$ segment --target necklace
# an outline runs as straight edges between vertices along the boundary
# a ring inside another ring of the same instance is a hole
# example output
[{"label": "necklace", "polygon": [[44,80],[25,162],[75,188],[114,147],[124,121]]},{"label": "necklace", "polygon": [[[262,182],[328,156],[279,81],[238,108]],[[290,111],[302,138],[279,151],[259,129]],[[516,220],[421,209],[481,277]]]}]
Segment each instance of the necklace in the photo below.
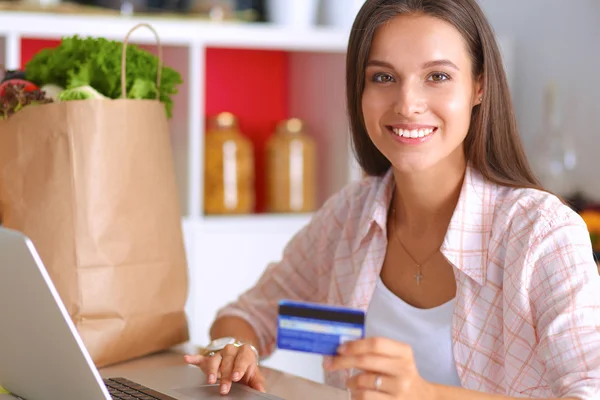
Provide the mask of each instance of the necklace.
[{"label": "necklace", "polygon": [[393,234],[396,240],[402,248],[403,250],[416,265],[417,273],[414,275],[417,285],[420,285],[422,280],[425,278],[422,272],[422,267],[427,264],[430,260],[439,250],[437,247],[423,262],[419,263],[411,254],[404,245],[397,235],[396,222],[396,214],[394,206],[392,210]]}]

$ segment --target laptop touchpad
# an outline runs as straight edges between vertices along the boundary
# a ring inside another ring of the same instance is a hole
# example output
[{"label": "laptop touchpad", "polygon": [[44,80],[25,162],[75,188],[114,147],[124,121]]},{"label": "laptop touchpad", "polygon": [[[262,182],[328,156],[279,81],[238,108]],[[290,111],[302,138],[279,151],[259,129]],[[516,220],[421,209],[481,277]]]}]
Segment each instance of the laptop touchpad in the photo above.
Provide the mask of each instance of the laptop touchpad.
[{"label": "laptop touchpad", "polygon": [[193,398],[205,400],[219,399],[220,400],[256,400],[273,399],[276,397],[258,392],[248,390],[240,384],[233,384],[228,395],[220,395],[220,385],[212,385],[191,387],[187,387],[172,389],[186,396]]}]

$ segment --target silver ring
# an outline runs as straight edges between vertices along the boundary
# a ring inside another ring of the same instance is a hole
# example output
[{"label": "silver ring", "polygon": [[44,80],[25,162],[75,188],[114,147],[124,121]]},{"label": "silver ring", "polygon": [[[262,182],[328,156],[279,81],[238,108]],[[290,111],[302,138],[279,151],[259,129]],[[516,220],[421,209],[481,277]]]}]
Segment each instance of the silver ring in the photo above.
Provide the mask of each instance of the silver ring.
[{"label": "silver ring", "polygon": [[210,352],[206,355],[209,357],[213,357],[216,353],[213,351]]},{"label": "silver ring", "polygon": [[375,383],[375,390],[379,391],[381,389],[382,381],[382,377],[378,375],[376,378]]}]

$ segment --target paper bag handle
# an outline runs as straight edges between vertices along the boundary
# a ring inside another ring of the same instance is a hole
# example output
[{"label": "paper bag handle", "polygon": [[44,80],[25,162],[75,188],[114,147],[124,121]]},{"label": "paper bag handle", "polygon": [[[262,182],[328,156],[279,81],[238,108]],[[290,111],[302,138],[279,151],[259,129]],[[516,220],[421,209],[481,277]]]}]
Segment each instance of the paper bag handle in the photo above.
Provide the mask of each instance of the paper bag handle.
[{"label": "paper bag handle", "polygon": [[129,39],[132,33],[136,30],[141,27],[145,27],[149,29],[154,35],[156,40],[158,55],[158,66],[156,87],[157,91],[156,98],[159,101],[160,91],[161,73],[163,65],[162,48],[159,36],[154,28],[150,25],[146,23],[140,23],[132,28],[127,34],[123,42],[122,50],[121,71],[121,79],[122,99],[126,98],[126,52]]}]

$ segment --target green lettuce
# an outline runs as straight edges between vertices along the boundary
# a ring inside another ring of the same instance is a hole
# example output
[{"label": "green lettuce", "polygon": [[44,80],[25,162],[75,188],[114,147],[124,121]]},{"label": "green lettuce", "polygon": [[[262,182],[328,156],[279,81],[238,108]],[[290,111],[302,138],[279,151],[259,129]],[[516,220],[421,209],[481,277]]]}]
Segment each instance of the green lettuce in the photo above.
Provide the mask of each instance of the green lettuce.
[{"label": "green lettuce", "polygon": [[61,92],[57,97],[58,101],[82,100],[93,99],[101,99],[106,97],[101,94],[93,88],[87,85],[75,88],[67,89]]},{"label": "green lettuce", "polygon": [[[83,38],[76,35],[63,38],[59,46],[52,49],[45,49],[35,54],[25,67],[26,79],[38,85],[54,84],[69,89],[85,86],[90,86],[94,88],[101,94],[112,99],[121,98],[121,61],[122,43],[101,38]],[[127,98],[140,99],[155,99],[157,94],[156,79],[158,68],[158,61],[157,57],[135,45],[129,44],[127,48],[126,88]],[[182,83],[181,74],[169,67],[162,66],[159,99],[164,104],[168,118],[172,116],[173,102],[172,98],[178,91],[177,86]]]}]

